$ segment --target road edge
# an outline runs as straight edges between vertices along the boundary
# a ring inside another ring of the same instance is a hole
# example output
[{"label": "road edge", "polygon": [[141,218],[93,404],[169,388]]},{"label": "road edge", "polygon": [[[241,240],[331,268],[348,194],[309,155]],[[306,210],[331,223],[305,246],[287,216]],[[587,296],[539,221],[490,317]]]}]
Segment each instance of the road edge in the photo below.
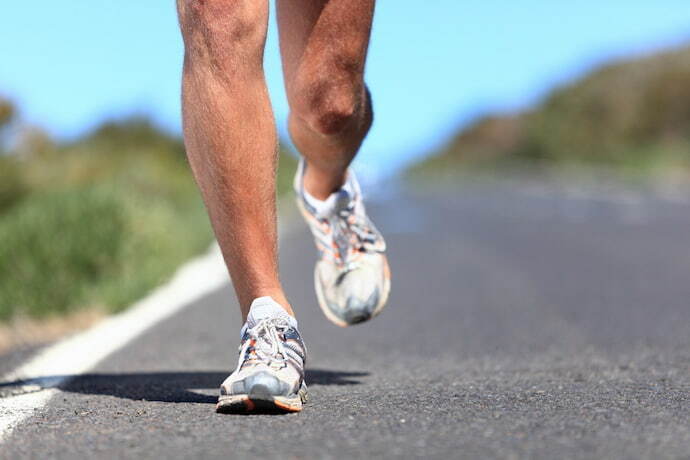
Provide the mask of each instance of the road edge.
[{"label": "road edge", "polygon": [[57,391],[58,386],[93,367],[108,356],[126,345],[156,324],[169,317],[203,297],[230,284],[219,246],[214,242],[206,253],[188,262],[178,269],[168,283],[158,288],[123,312],[109,317],[86,330],[64,339],[38,353],[27,362],[2,377],[0,385],[12,386],[19,394],[1,398],[0,419],[0,443],[6,440],[16,426],[46,404]]},{"label": "road edge", "polygon": [[[0,445],[7,440],[17,426],[43,408],[58,391],[58,387],[73,378],[86,372],[157,324],[189,306],[198,300],[231,284],[220,248],[215,240],[207,252],[182,265],[167,283],[157,288],[148,295],[122,312],[108,317],[91,327],[72,336],[67,337],[44,349],[14,370],[0,376],[0,391],[3,386],[12,388],[16,394],[0,397]],[[300,220],[289,196],[277,199],[279,222],[278,230],[279,240],[294,229]]]}]

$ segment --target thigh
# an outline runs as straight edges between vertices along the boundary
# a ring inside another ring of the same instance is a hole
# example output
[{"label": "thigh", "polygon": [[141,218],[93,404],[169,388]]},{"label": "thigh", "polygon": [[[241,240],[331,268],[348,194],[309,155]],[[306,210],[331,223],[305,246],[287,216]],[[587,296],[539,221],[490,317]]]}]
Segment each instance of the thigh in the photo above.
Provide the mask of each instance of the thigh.
[{"label": "thigh", "polygon": [[371,29],[375,0],[277,0],[277,13],[279,28],[281,53],[288,97],[292,98],[293,88],[300,87],[300,80],[315,78],[319,74],[335,78],[362,79]]}]

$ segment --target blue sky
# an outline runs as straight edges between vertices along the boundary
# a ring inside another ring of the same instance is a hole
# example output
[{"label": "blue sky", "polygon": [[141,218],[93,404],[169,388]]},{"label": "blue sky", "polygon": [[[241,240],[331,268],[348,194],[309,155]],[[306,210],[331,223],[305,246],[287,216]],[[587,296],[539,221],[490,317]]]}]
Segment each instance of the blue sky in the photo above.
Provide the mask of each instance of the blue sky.
[{"label": "blue sky", "polygon": [[[376,177],[394,172],[447,141],[454,130],[486,112],[515,110],[536,103],[549,89],[575,78],[605,61],[680,44],[690,39],[690,10],[686,0],[583,0],[576,2],[553,0],[524,0],[516,3],[505,0],[466,1],[462,0],[378,0],[367,78],[374,95],[376,122],[358,160],[358,170]],[[161,126],[179,133],[179,75],[182,53],[173,0],[70,0],[65,2],[43,1],[5,2],[0,17],[0,91],[18,102],[27,121],[41,125],[60,139],[80,135],[104,119],[135,113],[150,114]],[[266,70],[281,133],[285,132],[286,103],[282,85],[275,27],[272,23],[266,56]]]}]

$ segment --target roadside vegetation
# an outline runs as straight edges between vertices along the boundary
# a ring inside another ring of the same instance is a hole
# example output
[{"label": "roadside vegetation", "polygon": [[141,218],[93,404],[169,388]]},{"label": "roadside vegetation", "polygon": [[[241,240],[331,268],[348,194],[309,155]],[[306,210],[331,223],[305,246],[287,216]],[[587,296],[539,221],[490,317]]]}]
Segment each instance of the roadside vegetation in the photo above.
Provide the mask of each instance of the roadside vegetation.
[{"label": "roadside vegetation", "polygon": [[[104,124],[82,138],[66,143],[55,142],[38,129],[22,129],[20,136],[10,136],[10,131],[17,125],[15,109],[7,100],[0,100],[0,254],[0,323],[23,318],[47,318],[96,308],[109,313],[124,308],[170,277],[180,264],[207,249],[213,237],[205,210],[188,168],[181,140],[161,131],[146,119],[138,118]],[[281,157],[280,182],[284,191],[294,170],[295,160],[284,153]]]},{"label": "roadside vegetation", "polygon": [[460,131],[438,154],[410,170],[412,176],[453,177],[463,171],[491,171],[520,168],[538,172],[540,168],[577,171],[601,168],[632,178],[666,177],[683,180],[690,178],[690,47],[608,65],[567,86],[555,90],[533,109],[518,114],[486,116]]}]

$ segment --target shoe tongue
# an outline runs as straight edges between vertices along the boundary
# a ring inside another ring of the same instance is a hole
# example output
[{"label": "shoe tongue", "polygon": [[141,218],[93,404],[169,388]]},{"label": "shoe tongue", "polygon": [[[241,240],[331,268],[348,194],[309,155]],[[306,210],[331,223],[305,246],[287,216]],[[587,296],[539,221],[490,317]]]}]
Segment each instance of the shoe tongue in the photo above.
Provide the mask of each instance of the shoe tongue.
[{"label": "shoe tongue", "polygon": [[265,319],[279,317],[284,318],[292,325],[296,327],[296,320],[292,317],[276,302],[270,297],[266,296],[255,299],[252,303],[250,309],[247,319],[247,327],[252,328],[255,326],[261,321]]}]

